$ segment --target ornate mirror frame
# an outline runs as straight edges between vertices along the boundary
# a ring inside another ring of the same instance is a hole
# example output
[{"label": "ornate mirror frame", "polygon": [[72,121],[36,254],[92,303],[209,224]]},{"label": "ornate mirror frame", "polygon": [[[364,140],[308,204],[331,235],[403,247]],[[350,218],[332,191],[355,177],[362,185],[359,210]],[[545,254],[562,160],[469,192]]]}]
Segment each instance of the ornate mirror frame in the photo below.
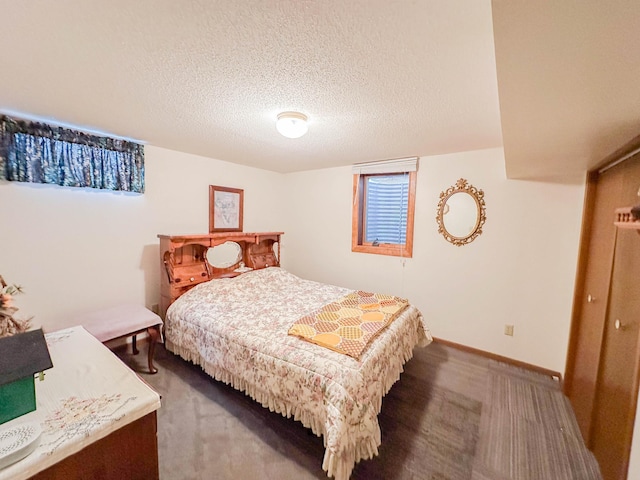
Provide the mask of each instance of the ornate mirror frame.
[{"label": "ornate mirror frame", "polygon": [[[440,199],[438,203],[436,220],[438,224],[438,233],[442,234],[447,241],[457,246],[465,245],[471,242],[482,233],[482,227],[486,220],[486,209],[483,190],[479,189],[468,183],[466,179],[460,178],[455,185],[440,193]],[[469,234],[463,237],[457,237],[448,232],[444,223],[444,216],[448,207],[447,202],[452,195],[458,193],[466,193],[474,199],[477,207],[476,224]]]}]

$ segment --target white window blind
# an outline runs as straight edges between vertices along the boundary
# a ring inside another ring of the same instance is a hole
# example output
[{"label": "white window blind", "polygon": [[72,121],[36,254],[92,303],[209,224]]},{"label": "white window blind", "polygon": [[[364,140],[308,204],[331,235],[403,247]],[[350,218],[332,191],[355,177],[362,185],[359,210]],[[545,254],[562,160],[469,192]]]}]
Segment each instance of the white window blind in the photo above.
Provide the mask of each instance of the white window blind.
[{"label": "white window blind", "polygon": [[406,172],[386,175],[374,175],[366,177],[365,192],[365,202],[366,208],[364,229],[366,242],[382,244],[386,243],[404,245],[406,241],[408,203],[409,176]]}]

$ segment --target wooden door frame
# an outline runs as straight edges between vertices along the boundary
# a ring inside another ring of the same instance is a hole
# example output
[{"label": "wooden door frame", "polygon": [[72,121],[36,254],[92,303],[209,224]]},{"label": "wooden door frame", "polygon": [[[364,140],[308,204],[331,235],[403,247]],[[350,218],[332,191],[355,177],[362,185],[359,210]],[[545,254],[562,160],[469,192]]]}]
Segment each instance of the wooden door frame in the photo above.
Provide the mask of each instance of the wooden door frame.
[{"label": "wooden door frame", "polygon": [[[581,230],[580,243],[572,308],[572,317],[569,336],[569,340],[565,370],[563,389],[564,393],[568,396],[572,389],[574,377],[574,371],[576,352],[578,348],[579,333],[584,300],[583,296],[586,279],[586,273],[595,205],[596,189],[599,176],[598,170],[594,169],[587,173]],[[585,438],[585,443],[588,443],[588,438]]]},{"label": "wooden door frame", "polygon": [[[577,348],[578,334],[580,327],[580,317],[584,300],[583,293],[586,277],[586,270],[595,203],[597,182],[602,171],[615,166],[623,159],[640,148],[640,134],[624,145],[587,172],[585,186],[585,193],[578,260],[577,264],[571,322],[564,380],[564,394],[570,392],[573,380],[573,367],[575,363],[575,355]],[[612,211],[612,223],[614,217]]]},{"label": "wooden door frame", "polygon": [[[635,155],[640,147],[640,134],[628,143],[605,159],[593,169],[587,172],[579,251],[575,282],[571,324],[565,371],[565,380],[563,386],[564,392],[568,397],[573,385],[576,355],[579,343],[579,334],[583,309],[585,302],[585,291],[588,256],[591,238],[597,188],[599,179],[604,170],[612,168]],[[631,387],[630,412],[627,419],[628,429],[624,439],[624,471],[628,470],[640,385],[640,338],[638,339],[633,366],[635,370]],[[598,407],[598,393],[601,387],[602,359],[604,340],[604,336],[598,350],[598,371],[595,381],[593,405],[590,414],[592,420]],[[586,445],[591,448],[594,424],[591,420],[585,441]],[[614,212],[611,212],[611,222],[614,222]],[[606,328],[606,320],[602,327]]]}]

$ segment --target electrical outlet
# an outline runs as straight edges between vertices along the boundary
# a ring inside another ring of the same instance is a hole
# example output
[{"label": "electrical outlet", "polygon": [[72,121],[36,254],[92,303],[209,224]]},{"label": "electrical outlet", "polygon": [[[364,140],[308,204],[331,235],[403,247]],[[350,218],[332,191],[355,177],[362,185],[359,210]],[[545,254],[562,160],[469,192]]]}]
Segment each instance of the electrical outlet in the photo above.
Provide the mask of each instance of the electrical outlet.
[{"label": "electrical outlet", "polygon": [[504,330],[504,334],[508,336],[513,336],[514,334],[514,325],[510,325],[506,324]]}]

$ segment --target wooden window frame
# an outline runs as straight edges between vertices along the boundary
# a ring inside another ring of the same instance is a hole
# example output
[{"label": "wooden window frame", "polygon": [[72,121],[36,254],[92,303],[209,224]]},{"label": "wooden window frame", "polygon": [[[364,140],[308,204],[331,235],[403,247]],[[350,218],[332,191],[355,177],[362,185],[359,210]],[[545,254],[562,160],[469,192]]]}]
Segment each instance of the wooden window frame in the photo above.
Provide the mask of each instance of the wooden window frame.
[{"label": "wooden window frame", "polygon": [[404,245],[398,244],[382,244],[375,246],[370,242],[364,242],[364,220],[366,209],[364,194],[365,184],[366,178],[375,174],[353,174],[352,240],[352,252],[377,254],[382,255],[397,256],[411,259],[413,248],[414,216],[415,208],[415,196],[417,176],[416,171],[401,173],[389,173],[384,175],[409,174],[409,188],[408,195],[407,218],[406,242]]}]

